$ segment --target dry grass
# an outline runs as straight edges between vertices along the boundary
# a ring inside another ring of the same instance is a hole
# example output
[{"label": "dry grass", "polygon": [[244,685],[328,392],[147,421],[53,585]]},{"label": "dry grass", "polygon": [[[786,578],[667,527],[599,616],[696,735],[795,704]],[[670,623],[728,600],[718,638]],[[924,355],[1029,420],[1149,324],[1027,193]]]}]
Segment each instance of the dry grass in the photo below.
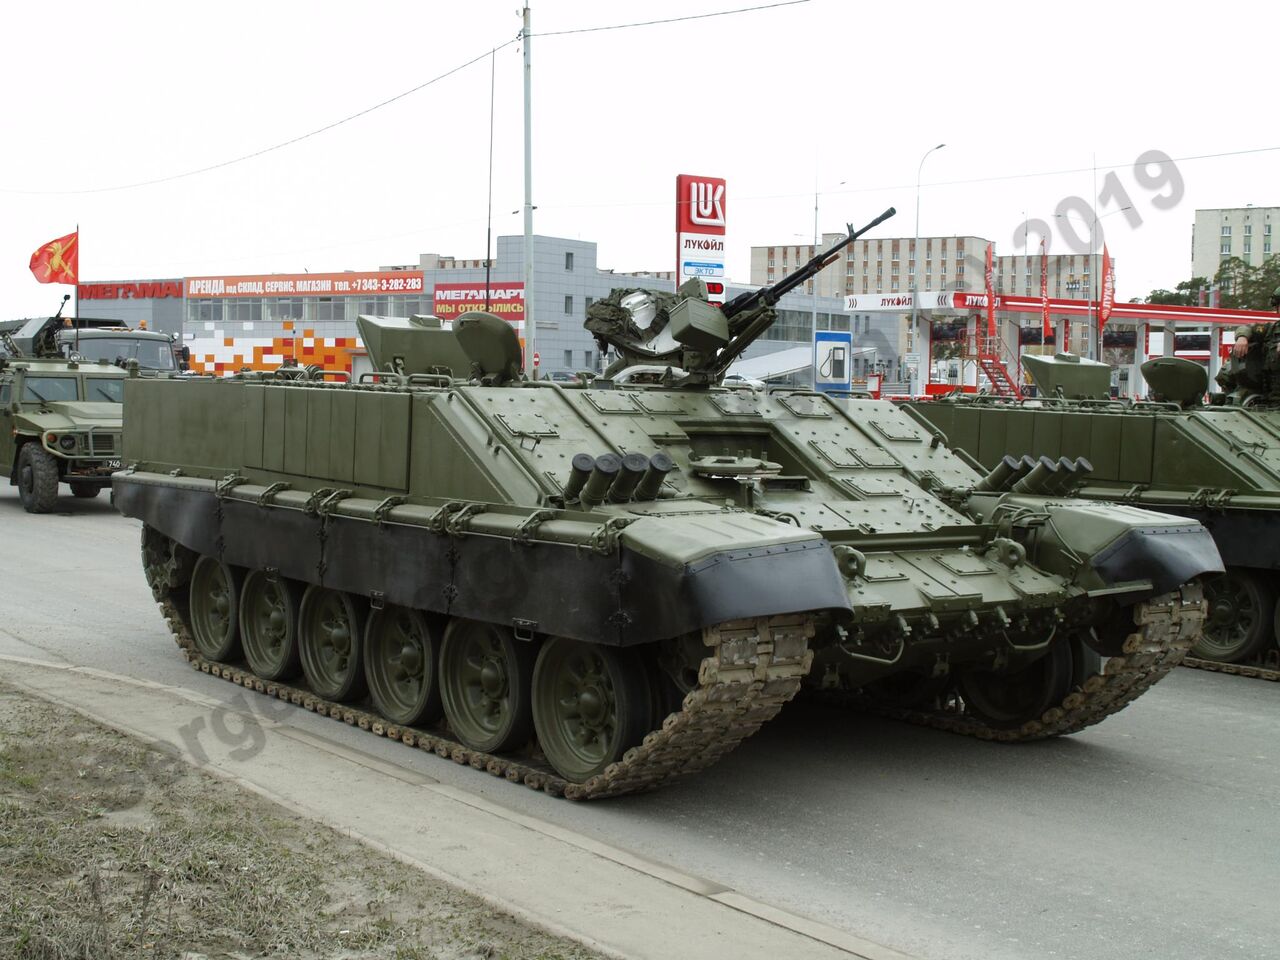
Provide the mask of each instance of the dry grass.
[{"label": "dry grass", "polygon": [[254,796],[48,704],[0,687],[0,957],[22,960],[122,960],[135,957],[226,960],[263,957],[351,960],[378,958],[465,960],[472,958],[587,958],[594,954],[493,911],[478,900]]}]

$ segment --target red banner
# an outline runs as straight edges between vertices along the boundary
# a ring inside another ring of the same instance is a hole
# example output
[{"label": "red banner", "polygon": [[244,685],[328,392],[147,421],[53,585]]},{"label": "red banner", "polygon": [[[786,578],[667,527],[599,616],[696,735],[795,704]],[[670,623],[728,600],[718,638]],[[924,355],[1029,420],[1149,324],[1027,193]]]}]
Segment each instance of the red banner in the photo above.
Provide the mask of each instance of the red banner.
[{"label": "red banner", "polygon": [[32,254],[29,264],[32,273],[40,283],[53,283],[76,284],[78,275],[78,231],[51,241],[43,245]]},{"label": "red banner", "polygon": [[995,301],[993,279],[993,243],[989,243],[986,251],[985,270],[985,289],[987,301],[987,336],[994,339],[997,334],[995,315]]},{"label": "red banner", "polygon": [[1045,241],[1042,237],[1040,244],[1041,273],[1040,282],[1040,292],[1042,307],[1042,343],[1047,343],[1048,339],[1052,335],[1048,289],[1047,251]]},{"label": "red banner", "polygon": [[194,299],[210,298],[269,297],[273,298],[349,296],[391,294],[405,295],[422,294],[424,287],[424,273],[420,271],[383,271],[379,272],[355,272],[220,276],[187,278],[185,282],[186,297]]},{"label": "red banner", "polygon": [[1114,287],[1115,281],[1114,268],[1104,243],[1102,270],[1101,300],[1099,312],[1098,328],[1100,332],[1110,318],[1114,304]]}]

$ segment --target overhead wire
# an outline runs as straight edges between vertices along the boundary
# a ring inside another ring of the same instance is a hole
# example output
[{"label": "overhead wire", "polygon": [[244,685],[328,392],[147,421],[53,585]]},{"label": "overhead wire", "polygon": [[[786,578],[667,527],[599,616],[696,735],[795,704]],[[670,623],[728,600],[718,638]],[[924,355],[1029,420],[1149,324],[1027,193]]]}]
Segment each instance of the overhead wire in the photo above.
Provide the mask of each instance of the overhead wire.
[{"label": "overhead wire", "polygon": [[[68,190],[33,190],[0,188],[0,194],[36,196],[65,196],[94,194],[136,189],[181,180],[233,166],[294,145],[351,122],[413,95],[524,39],[522,31],[515,36],[430,79],[354,113],[283,141],[223,161],[180,173],[125,184]],[[772,3],[677,17],[547,32],[530,32],[530,37],[547,37],[652,26],[662,24],[729,16],[807,3],[812,0],[778,0]]]}]

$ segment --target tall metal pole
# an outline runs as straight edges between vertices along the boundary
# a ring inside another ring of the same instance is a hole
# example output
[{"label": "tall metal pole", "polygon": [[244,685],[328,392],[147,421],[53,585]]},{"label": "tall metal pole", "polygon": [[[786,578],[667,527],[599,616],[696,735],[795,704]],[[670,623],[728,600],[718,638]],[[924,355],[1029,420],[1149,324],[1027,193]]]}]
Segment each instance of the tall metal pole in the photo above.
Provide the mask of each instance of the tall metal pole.
[{"label": "tall metal pole", "polygon": [[530,377],[534,376],[533,356],[535,352],[534,270],[532,250],[533,227],[531,109],[531,63],[530,40],[531,10],[526,5],[523,9],[523,25],[522,30],[524,77],[524,196],[523,219],[524,241],[524,317],[525,335],[524,366],[525,374]]},{"label": "tall metal pole", "polygon": [[[819,243],[818,226],[819,194],[815,181],[814,220],[814,247],[809,256],[814,256],[818,251]],[[817,299],[818,293],[817,278],[816,276],[811,280],[812,288],[812,331],[816,333],[817,329]]]},{"label": "tall metal pole", "polygon": [[485,311],[490,309],[491,290],[490,281],[492,260],[491,256],[492,244],[492,186],[493,164],[494,128],[495,70],[496,50],[491,50],[491,92],[490,115],[487,218],[486,237],[485,280]]},{"label": "tall metal pole", "polygon": [[945,143],[941,143],[925,152],[918,167],[916,191],[915,232],[912,249],[909,253],[911,265],[911,291],[912,295],[911,334],[912,345],[918,356],[915,372],[911,379],[910,391],[912,396],[919,396],[920,372],[925,358],[921,355],[918,325],[918,284],[917,280],[919,259],[918,253],[921,174],[924,162],[932,152],[945,147]]},{"label": "tall metal pole", "polygon": [[1096,347],[1096,339],[1098,332],[1095,322],[1094,311],[1094,301],[1097,279],[1097,263],[1094,252],[1096,246],[1098,221],[1096,179],[1096,152],[1093,156],[1093,222],[1090,240],[1090,259],[1089,324],[1089,328],[1086,340],[1088,359],[1098,359],[1098,351]]}]

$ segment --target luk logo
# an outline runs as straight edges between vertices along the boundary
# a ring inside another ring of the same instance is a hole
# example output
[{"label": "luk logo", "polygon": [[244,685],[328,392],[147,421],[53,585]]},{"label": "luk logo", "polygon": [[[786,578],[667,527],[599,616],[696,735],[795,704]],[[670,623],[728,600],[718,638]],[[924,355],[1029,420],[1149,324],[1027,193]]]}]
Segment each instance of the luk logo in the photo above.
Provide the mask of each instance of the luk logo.
[{"label": "luk logo", "polygon": [[721,235],[725,234],[726,216],[726,182],[720,178],[682,174],[677,176],[676,204],[677,208],[676,228],[678,233],[711,234]]},{"label": "luk logo", "polygon": [[690,218],[693,224],[725,227],[725,218],[723,206],[724,184],[716,184],[699,181],[694,181],[689,184]]}]

